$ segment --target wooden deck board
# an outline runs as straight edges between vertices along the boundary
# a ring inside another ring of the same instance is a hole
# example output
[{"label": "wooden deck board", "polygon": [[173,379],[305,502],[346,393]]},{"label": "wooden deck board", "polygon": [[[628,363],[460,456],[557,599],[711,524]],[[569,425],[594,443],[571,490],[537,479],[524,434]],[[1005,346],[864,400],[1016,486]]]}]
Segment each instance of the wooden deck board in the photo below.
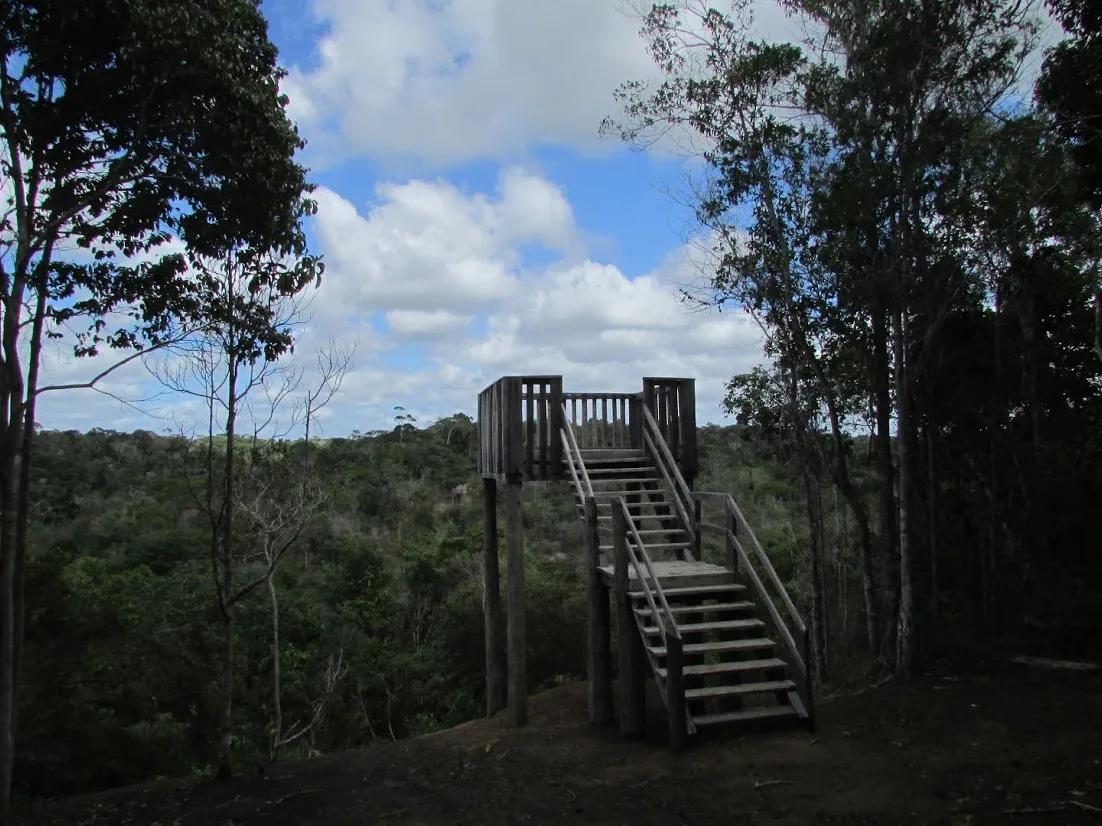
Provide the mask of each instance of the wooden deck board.
[{"label": "wooden deck board", "polygon": [[[705,562],[674,560],[654,560],[652,566],[663,588],[677,586],[692,586],[727,583],[731,581],[732,573],[723,566]],[[609,586],[614,585],[615,575],[614,565],[608,564],[600,567],[601,576]],[[628,570],[629,582],[638,580],[638,574],[633,564]]]}]

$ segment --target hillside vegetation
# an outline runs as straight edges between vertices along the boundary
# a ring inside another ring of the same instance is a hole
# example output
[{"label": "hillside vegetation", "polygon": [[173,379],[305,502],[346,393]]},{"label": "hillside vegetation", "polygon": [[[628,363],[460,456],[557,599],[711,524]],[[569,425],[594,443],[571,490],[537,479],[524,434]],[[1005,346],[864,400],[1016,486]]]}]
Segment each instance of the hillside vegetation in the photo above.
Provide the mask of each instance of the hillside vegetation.
[{"label": "hillside vegetation", "polygon": [[[182,438],[100,431],[39,433],[34,476],[34,550],[28,563],[27,680],[20,713],[26,744],[17,766],[18,788],[23,796],[54,795],[210,770],[216,751],[219,626],[212,578],[209,533],[186,475]],[[482,547],[481,484],[475,473],[476,424],[460,414],[420,430],[406,426],[389,433],[326,441],[313,458],[325,501],[280,562],[275,578],[279,594],[283,737],[303,732],[283,749],[288,756],[330,752],[428,732],[478,716],[483,708],[483,641],[479,555]],[[524,488],[531,688],[585,673],[584,600],[580,530],[566,483]],[[734,492],[788,579],[799,578],[795,560],[807,531],[791,469],[774,461],[745,429],[714,427],[701,430],[702,487]],[[234,735],[241,766],[268,762],[273,755],[271,604],[266,589],[257,587],[239,605]],[[842,567],[852,564],[843,531],[833,560]],[[265,563],[256,550],[241,571],[264,573]]]}]

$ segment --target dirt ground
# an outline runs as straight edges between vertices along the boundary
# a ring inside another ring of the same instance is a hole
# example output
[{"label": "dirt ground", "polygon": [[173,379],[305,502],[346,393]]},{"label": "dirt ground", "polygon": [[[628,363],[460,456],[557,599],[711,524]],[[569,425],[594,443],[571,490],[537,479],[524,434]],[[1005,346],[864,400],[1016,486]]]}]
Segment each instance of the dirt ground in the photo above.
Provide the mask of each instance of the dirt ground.
[{"label": "dirt ground", "polygon": [[1007,663],[966,673],[930,675],[905,685],[890,684],[820,703],[818,730],[718,736],[694,742],[677,758],[663,748],[664,719],[655,700],[648,742],[621,741],[613,730],[592,731],[586,722],[586,685],[568,684],[530,698],[530,725],[522,730],[507,730],[500,719],[477,721],[421,739],[271,768],[267,777],[250,776],[222,785],[165,783],[38,805],[20,815],[23,826],[131,825],[136,826],[340,826],[345,823],[396,826],[452,826],[456,824],[628,824],[632,826],[669,826],[679,824],[1051,824],[1102,823],[1102,673],[1068,673]]}]

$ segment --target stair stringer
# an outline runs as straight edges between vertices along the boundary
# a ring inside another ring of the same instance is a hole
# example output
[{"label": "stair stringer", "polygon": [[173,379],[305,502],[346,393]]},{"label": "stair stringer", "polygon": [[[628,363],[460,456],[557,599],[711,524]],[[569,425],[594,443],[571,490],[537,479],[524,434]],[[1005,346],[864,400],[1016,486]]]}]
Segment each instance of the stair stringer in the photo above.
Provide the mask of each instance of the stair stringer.
[{"label": "stair stringer", "polygon": [[[636,626],[636,633],[639,637],[661,697],[668,715],[670,711],[670,699],[668,695],[666,680],[661,674],[659,662],[659,658],[654,654],[647,642],[647,635],[644,629],[646,624],[642,617],[633,611],[633,615]],[[685,701],[685,717],[687,729],[687,734],[692,735],[698,732],[690,710],[689,703]]]}]

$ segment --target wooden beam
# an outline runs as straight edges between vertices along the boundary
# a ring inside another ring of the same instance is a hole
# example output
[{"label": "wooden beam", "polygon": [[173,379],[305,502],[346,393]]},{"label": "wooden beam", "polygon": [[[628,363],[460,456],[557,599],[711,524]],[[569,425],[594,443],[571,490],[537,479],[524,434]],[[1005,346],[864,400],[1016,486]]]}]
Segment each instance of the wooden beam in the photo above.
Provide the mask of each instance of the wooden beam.
[{"label": "wooden beam", "polygon": [[508,610],[507,623],[507,654],[508,676],[507,705],[509,725],[516,727],[527,723],[527,688],[524,565],[524,545],[521,498],[522,482],[519,477],[510,477],[506,482],[507,583]]},{"label": "wooden beam", "polygon": [[623,500],[617,497],[612,502],[615,578],[617,610],[619,675],[619,713],[621,735],[628,737],[638,737],[645,734],[645,659],[640,636],[637,629],[629,589],[629,559],[626,534],[627,526],[622,506]]},{"label": "wooden beam", "polygon": [[671,635],[667,638],[666,690],[670,743],[671,751],[680,752],[684,747],[687,731],[686,705],[684,700],[686,687],[683,674],[684,661],[682,640]]},{"label": "wooden beam", "polygon": [[485,631],[486,713],[489,718],[505,706],[505,653],[501,637],[501,614],[499,556],[497,529],[496,479],[483,479],[483,607]]},{"label": "wooden beam", "polygon": [[588,579],[588,629],[587,633],[589,721],[594,724],[609,726],[613,721],[611,642],[611,618],[609,592],[600,575],[600,556],[596,499],[588,496],[585,502],[585,530]]}]

